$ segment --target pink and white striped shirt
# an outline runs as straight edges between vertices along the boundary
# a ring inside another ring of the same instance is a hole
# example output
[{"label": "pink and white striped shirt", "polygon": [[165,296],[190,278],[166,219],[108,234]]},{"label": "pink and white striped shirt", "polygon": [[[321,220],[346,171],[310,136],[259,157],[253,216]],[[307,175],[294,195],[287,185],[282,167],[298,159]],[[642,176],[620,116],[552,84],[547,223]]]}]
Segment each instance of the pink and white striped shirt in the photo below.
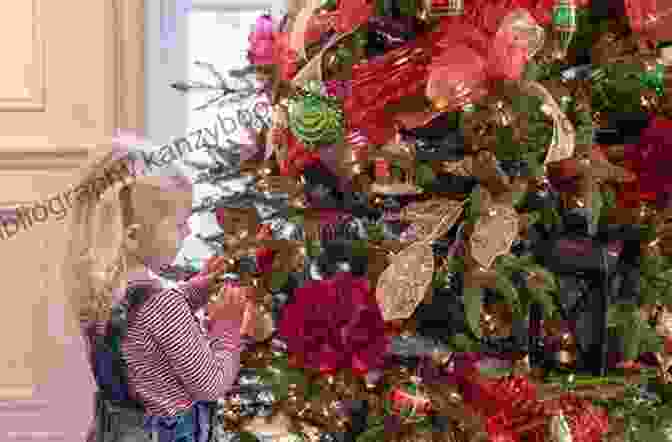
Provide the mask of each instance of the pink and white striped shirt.
[{"label": "pink and white striped shirt", "polygon": [[[141,306],[128,326],[128,333],[122,344],[122,352],[128,367],[129,387],[136,398],[143,404],[148,415],[159,416],[173,416],[189,408],[197,401],[214,401],[224,396],[235,382],[239,370],[241,345],[240,321],[209,321],[207,335],[204,331],[195,313],[207,303],[208,291],[204,285],[184,283],[177,288],[165,289],[153,296]],[[101,335],[105,332],[106,323],[94,323],[95,333]],[[93,346],[90,335],[86,334],[90,358]],[[95,425],[88,437],[87,442],[95,441]],[[92,324],[83,324],[88,327]]]}]

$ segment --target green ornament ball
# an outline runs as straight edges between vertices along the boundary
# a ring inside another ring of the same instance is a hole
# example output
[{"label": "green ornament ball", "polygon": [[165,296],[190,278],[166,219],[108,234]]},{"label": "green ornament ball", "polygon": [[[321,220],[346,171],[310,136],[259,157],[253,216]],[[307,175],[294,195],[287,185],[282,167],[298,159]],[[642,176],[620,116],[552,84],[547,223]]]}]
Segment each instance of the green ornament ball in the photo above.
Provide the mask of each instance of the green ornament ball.
[{"label": "green ornament ball", "polygon": [[344,117],[340,105],[336,102],[318,94],[308,93],[292,97],[289,104],[289,129],[307,148],[315,148],[320,145],[332,144],[342,140],[344,133]]}]

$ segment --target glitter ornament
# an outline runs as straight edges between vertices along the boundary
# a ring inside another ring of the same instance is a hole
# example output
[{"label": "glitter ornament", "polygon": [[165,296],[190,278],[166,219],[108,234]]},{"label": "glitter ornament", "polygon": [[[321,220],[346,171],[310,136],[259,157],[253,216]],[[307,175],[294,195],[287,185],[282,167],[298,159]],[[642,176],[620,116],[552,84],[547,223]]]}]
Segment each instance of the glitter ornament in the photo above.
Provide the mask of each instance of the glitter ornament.
[{"label": "glitter ornament", "polygon": [[390,394],[390,400],[393,413],[406,415],[410,418],[426,416],[431,412],[431,401],[425,389],[421,383],[421,379],[415,376],[411,376],[410,381],[394,388]]},{"label": "glitter ornament", "polygon": [[289,116],[289,126],[291,133],[310,150],[314,150],[320,145],[331,144],[339,142],[344,138],[344,118],[343,113],[337,101],[328,98],[315,91],[315,85],[309,85],[310,89],[304,91],[292,97],[289,102],[288,112]]}]

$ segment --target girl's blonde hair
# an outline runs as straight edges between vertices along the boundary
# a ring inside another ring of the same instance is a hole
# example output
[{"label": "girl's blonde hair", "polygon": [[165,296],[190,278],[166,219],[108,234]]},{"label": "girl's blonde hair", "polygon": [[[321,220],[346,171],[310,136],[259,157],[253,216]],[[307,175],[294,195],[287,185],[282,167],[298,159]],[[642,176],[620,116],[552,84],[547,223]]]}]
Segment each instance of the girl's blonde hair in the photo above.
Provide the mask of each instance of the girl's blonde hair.
[{"label": "girl's blonde hair", "polygon": [[[192,185],[176,164],[170,164],[155,171],[144,169],[140,155],[151,147],[141,143],[130,146],[116,146],[91,152],[89,162],[80,169],[71,199],[72,203],[67,232],[69,236],[63,268],[65,288],[73,312],[80,322],[109,320],[113,304],[113,290],[126,284],[122,279],[127,267],[127,258],[124,243],[126,227],[135,222],[143,223],[150,227],[155,221],[175,212],[175,197],[160,187],[167,177],[179,178],[185,190]],[[153,212],[151,217],[147,214],[150,208]],[[138,202],[145,203],[141,207]]]}]

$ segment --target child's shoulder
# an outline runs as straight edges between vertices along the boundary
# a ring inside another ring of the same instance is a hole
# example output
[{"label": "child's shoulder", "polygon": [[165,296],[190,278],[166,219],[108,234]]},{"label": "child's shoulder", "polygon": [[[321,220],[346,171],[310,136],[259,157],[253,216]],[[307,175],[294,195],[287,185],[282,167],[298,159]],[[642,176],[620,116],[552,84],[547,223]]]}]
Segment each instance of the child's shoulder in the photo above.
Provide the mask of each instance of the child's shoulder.
[{"label": "child's shoulder", "polygon": [[139,312],[143,316],[152,316],[155,314],[165,315],[166,314],[174,314],[178,311],[189,308],[187,300],[183,293],[177,287],[168,287],[155,291],[146,301]]}]

